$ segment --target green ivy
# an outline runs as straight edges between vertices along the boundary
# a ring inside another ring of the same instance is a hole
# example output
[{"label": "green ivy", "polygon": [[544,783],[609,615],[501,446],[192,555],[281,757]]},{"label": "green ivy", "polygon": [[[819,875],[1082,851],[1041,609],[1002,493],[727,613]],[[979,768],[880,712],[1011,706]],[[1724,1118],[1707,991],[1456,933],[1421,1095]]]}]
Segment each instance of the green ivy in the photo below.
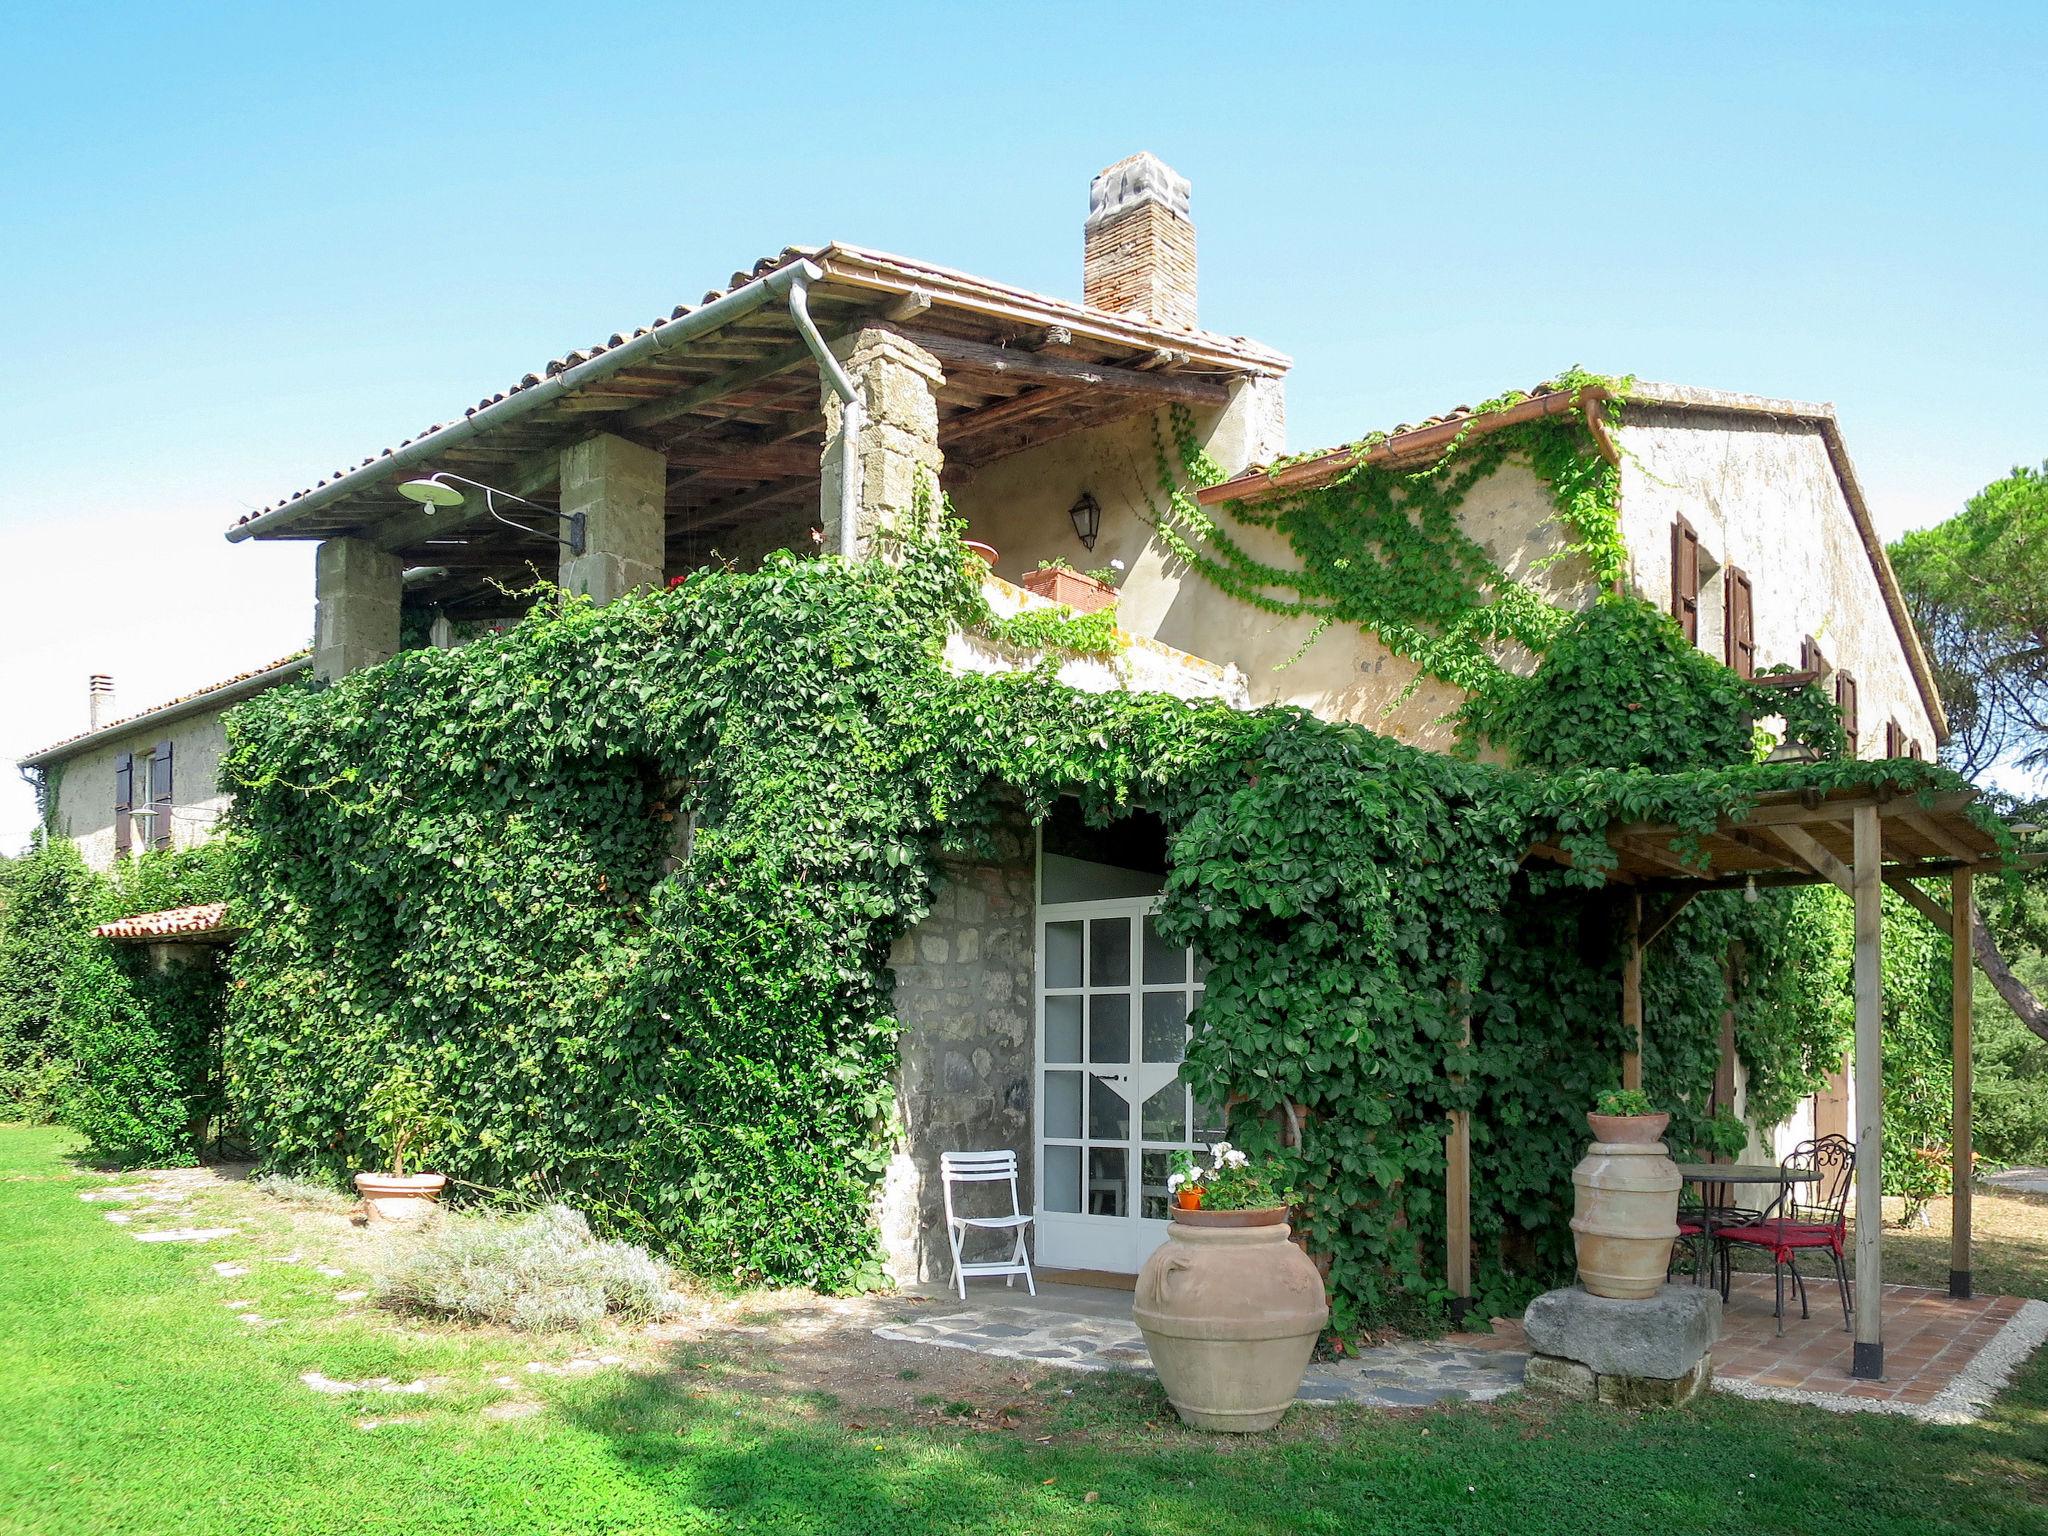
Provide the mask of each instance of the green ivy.
[{"label": "green ivy", "polygon": [[[1394,467],[1371,460],[1384,434],[1353,444],[1351,466],[1322,485],[1275,492],[1254,502],[1230,501],[1213,516],[1185,488],[1218,484],[1223,475],[1198,445],[1191,412],[1175,407],[1170,418],[1174,453],[1155,423],[1156,465],[1166,504],[1155,520],[1162,539],[1183,563],[1233,598],[1279,617],[1313,617],[1318,635],[1333,622],[1359,626],[1420,671],[1480,696],[1512,677],[1502,658],[1546,649],[1566,617],[1528,585],[1509,576],[1461,523],[1462,507],[1472,491],[1513,458],[1525,463],[1549,492],[1554,513],[1569,537],[1543,565],[1576,558],[1595,585],[1617,585],[1626,572],[1618,515],[1619,469],[1601,454],[1582,412],[1587,390],[1604,392],[1598,408],[1616,423],[1628,383],[1572,370],[1550,386],[1568,393],[1574,410],[1479,432],[1480,424],[1530,398],[1519,390],[1482,404],[1437,458],[1423,467]],[[1251,554],[1231,524],[1281,534],[1300,563],[1277,567]]]},{"label": "green ivy", "polygon": [[[1159,923],[1211,963],[1186,1074],[1204,1096],[1237,1096],[1234,1138],[1270,1151],[1289,1105],[1306,1119],[1302,1145],[1286,1153],[1310,1242],[1328,1255],[1342,1324],[1430,1307],[1442,1298],[1443,1132],[1451,1108],[1473,1109],[1483,1302],[1498,1311],[1561,1273],[1582,1112],[1619,1074],[1617,913],[1601,884],[1611,820],[1667,822],[1694,838],[1762,790],[1881,783],[1925,793],[1960,782],[1929,763],[1721,764],[1664,774],[1613,766],[1502,767],[1428,753],[1293,709],[1255,710],[1062,688],[1045,670],[954,676],[938,660],[949,626],[985,617],[968,564],[950,539],[905,538],[877,561],[775,557],[752,575],[720,570],[600,609],[550,596],[513,629],[456,651],[413,651],[322,690],[273,689],[233,715],[224,774],[236,792],[237,898],[250,934],[236,953],[227,1060],[247,1130],[272,1162],[346,1173],[376,1156],[361,1104],[398,1064],[436,1084],[448,1126],[442,1170],[483,1185],[562,1197],[655,1238],[698,1267],[744,1278],[855,1286],[879,1274],[871,1210],[890,1145],[897,1039],[888,948],[927,911],[944,854],[987,852],[1001,816],[1073,795],[1096,818],[1145,807],[1168,828],[1170,867]],[[1646,1084],[1692,1135],[1712,1079],[1730,944],[1748,946],[1733,985],[1763,1095],[1797,1095],[1821,1045],[1780,1009],[1807,955],[1773,920],[1793,898],[1697,900],[1652,954]],[[1536,841],[1565,848],[1575,865],[1533,874],[1522,861]],[[1564,666],[1547,686],[1582,686]]]},{"label": "green ivy", "polygon": [[92,936],[92,927],[119,917],[219,899],[226,885],[221,848],[143,853],[121,863],[110,879],[89,871],[68,839],[47,835],[9,869],[7,900],[0,914],[0,1091],[18,1112],[49,1116],[81,1132],[96,1155],[129,1163],[182,1163],[199,1154],[224,1105],[220,1050],[225,981],[217,950],[185,951],[186,962],[156,966],[144,946],[119,945]]}]

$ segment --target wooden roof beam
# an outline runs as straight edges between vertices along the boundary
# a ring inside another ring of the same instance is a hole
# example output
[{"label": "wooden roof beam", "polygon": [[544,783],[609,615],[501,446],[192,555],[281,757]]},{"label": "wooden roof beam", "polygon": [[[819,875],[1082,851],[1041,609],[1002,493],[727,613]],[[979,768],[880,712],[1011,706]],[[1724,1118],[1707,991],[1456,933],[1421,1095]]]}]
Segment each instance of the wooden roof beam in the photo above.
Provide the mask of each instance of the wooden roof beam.
[{"label": "wooden roof beam", "polygon": [[1090,362],[1044,352],[1035,353],[977,342],[923,329],[898,328],[899,334],[937,359],[942,368],[1019,382],[1081,385],[1100,391],[1195,405],[1220,406],[1230,398],[1227,384],[1212,378],[1141,371],[1133,368]]}]

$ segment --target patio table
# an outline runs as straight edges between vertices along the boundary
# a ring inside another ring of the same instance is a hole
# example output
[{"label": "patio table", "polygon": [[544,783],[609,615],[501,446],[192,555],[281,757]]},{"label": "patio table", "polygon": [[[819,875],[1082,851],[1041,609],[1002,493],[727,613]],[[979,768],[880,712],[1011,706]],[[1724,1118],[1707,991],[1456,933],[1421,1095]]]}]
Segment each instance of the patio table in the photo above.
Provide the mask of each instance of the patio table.
[{"label": "patio table", "polygon": [[[1789,1168],[1773,1164],[1676,1163],[1676,1167],[1684,1182],[1718,1187],[1702,1193],[1712,1193],[1714,1203],[1702,1205],[1706,1236],[1711,1239],[1718,1211],[1730,1208],[1728,1186],[1739,1184],[1769,1185],[1778,1190],[1775,1197],[1760,1213],[1736,1208],[1735,1219],[1727,1225],[1739,1225],[1765,1218],[1778,1208],[1794,1185],[1815,1183],[1819,1174],[1811,1168]],[[1696,1266],[1695,1284],[1706,1284],[1709,1265],[1703,1262]]]}]

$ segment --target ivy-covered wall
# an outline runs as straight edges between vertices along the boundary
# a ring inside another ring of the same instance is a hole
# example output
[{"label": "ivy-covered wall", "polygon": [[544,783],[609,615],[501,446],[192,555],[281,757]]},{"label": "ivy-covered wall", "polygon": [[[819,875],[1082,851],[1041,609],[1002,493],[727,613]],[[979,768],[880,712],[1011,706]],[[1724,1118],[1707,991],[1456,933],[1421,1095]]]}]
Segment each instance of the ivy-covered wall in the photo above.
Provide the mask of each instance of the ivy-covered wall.
[{"label": "ivy-covered wall", "polygon": [[[415,651],[323,690],[279,690],[238,715],[227,767],[238,787],[237,896],[251,933],[236,954],[228,1045],[229,1078],[247,1128],[271,1161],[346,1172],[376,1157],[362,1105],[394,1069],[426,1079],[451,1125],[432,1155],[448,1173],[489,1186],[563,1195],[715,1272],[834,1286],[880,1278],[877,1226],[907,1054],[954,1047],[906,1021],[891,952],[906,957],[949,867],[1013,868],[1015,827],[1069,794],[1097,817],[1142,805],[1165,823],[1171,868],[1160,922],[1212,962],[1187,1072],[1206,1097],[1241,1094],[1246,1136],[1286,1100],[1308,1113],[1297,1177],[1346,1322],[1428,1304],[1441,1293],[1443,1120],[1464,1104],[1488,1127],[1477,1199],[1486,1305],[1502,1306],[1558,1273],[1569,1174],[1589,1093],[1619,1073],[1612,923],[1596,884],[1613,816],[1703,827],[1760,788],[1884,781],[1908,789],[1956,782],[1929,764],[1722,766],[1673,776],[1583,767],[1509,770],[1408,748],[1357,725],[1150,696],[1074,694],[1043,672],[957,676],[938,662],[948,625],[974,619],[971,569],[955,544],[911,539],[894,562],[772,559],[756,574],[715,572],[601,609],[547,603],[511,631],[456,652]],[[1720,1008],[1718,956],[1770,906],[1697,902],[1650,1052],[1650,1085],[1695,1129]],[[1775,1006],[1782,956],[1743,982],[1787,1084],[1812,1066]],[[1683,683],[1643,668],[1603,708],[1684,711]],[[1539,839],[1571,851],[1578,869],[1531,877],[1521,859]],[[679,816],[693,828],[681,867],[667,868]],[[1030,983],[1022,967],[1003,980],[1012,1003]]]}]

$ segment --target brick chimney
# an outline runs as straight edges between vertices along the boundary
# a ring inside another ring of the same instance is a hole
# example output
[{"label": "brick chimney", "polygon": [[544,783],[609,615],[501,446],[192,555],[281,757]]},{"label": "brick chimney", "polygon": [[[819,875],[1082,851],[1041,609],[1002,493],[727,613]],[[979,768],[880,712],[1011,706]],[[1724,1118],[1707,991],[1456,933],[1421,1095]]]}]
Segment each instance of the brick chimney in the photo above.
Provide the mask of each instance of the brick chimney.
[{"label": "brick chimney", "polygon": [[114,718],[114,686],[112,677],[107,674],[92,674],[89,683],[88,713],[89,729],[97,729]]},{"label": "brick chimney", "polygon": [[1092,307],[1148,319],[1157,325],[1192,329],[1196,322],[1196,257],[1189,182],[1150,153],[1139,152],[1101,171],[1090,185],[1090,209],[1084,228],[1083,299]]}]

